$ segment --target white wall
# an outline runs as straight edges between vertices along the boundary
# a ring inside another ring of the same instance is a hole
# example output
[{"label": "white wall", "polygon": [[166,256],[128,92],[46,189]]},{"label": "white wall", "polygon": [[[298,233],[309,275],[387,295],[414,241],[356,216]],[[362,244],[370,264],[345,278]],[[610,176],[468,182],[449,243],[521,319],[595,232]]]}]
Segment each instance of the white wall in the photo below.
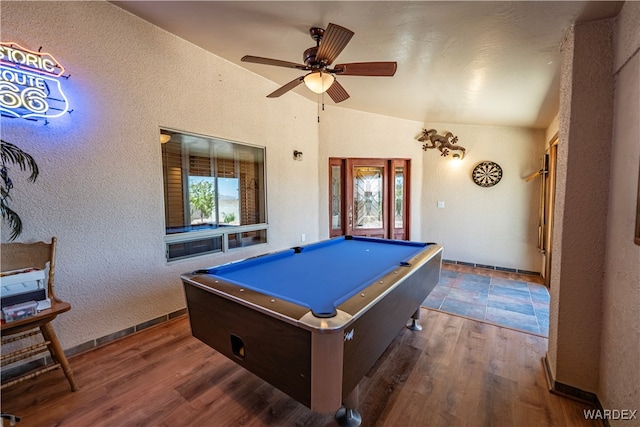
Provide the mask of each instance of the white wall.
[{"label": "white wall", "polygon": [[[640,171],[640,97],[640,22],[640,2],[626,2],[618,18],[615,30],[615,43],[616,53],[613,72],[617,74],[616,86],[610,188],[608,207],[605,267],[602,301],[603,309],[598,394],[604,408],[619,408],[640,409],[640,325],[640,247],[633,243]],[[640,419],[634,422],[624,421],[612,421],[611,425],[640,425]]]},{"label": "white wall", "polygon": [[[444,259],[533,271],[539,271],[541,254],[536,250],[539,200],[539,181],[524,183],[524,178],[539,169],[544,149],[544,131],[517,128],[429,123],[427,128],[436,128],[442,135],[447,129],[460,138],[458,144],[468,149],[465,158],[459,162],[441,157],[439,151],[432,149],[425,151],[417,138],[427,126],[418,122],[330,107],[321,116],[320,153],[320,187],[322,204],[320,208],[320,236],[328,236],[328,157],[391,157],[411,159],[411,239],[444,244]],[[503,179],[494,187],[483,189],[472,182],[471,172],[475,165],[486,160],[496,161],[503,168]],[[445,201],[445,209],[437,209],[437,201]]]},{"label": "white wall", "polygon": [[[314,104],[292,93],[276,109],[264,95],[274,90],[276,85],[153,26],[106,2],[2,2],[2,41],[13,41],[35,51],[41,46],[65,66],[71,77],[62,82],[73,112],[48,124],[2,117],[2,139],[16,144],[35,157],[42,171],[35,185],[14,177],[13,206],[25,223],[19,241],[41,240],[56,235],[59,239],[57,278],[57,294],[72,304],[72,311],[56,320],[56,328],[65,349],[185,307],[179,275],[193,269],[298,244],[300,233],[306,233],[308,240],[318,240],[317,127]],[[270,244],[231,252],[227,255],[212,255],[166,265],[164,250],[164,212],[159,125],[267,147],[266,161]],[[292,160],[293,149],[305,152],[304,163]],[[3,226],[2,239],[7,241],[7,227]]]},{"label": "white wall", "polygon": [[[429,123],[427,128],[436,128],[441,135],[448,130],[459,138],[458,145],[465,147],[466,153],[463,161],[455,161],[443,158],[437,150],[429,149],[424,154],[421,206],[422,214],[422,238],[444,243],[444,258],[459,261],[540,272],[540,253],[536,250],[540,186],[538,179],[525,183],[524,178],[539,170],[544,149],[544,132],[530,129],[433,123]],[[473,182],[471,174],[474,167],[483,160],[497,162],[503,170],[502,180],[494,186],[486,188],[478,186]],[[445,202],[445,208],[437,208],[437,201]]]},{"label": "white wall", "polygon": [[[558,151],[558,184],[555,215],[553,267],[551,279],[550,331],[547,357],[552,377],[560,383],[595,394],[605,410],[637,410],[640,402],[640,281],[640,246],[633,244],[640,169],[640,102],[638,95],[640,88],[640,3],[626,1],[617,19],[583,23],[574,27],[568,34],[563,49],[561,104],[559,117],[560,143]],[[639,426],[640,420],[611,419],[607,421],[612,425]]]},{"label": "white wall", "polygon": [[319,160],[320,214],[319,233],[324,238],[329,236],[329,210],[328,206],[329,182],[329,168],[328,161],[329,157],[348,158],[406,158],[411,160],[411,184],[410,197],[411,203],[410,240],[421,240],[422,215],[419,203],[423,170],[421,145],[415,138],[420,132],[422,125],[418,122],[351,110],[329,105],[321,115],[320,130]]},{"label": "white wall", "polygon": [[[277,85],[165,32],[106,2],[1,2],[1,39],[52,53],[72,76],[62,83],[74,112],[47,124],[1,118],[1,136],[35,156],[42,172],[35,185],[16,178],[13,207],[20,213],[26,229],[17,241],[38,241],[54,235],[59,238],[57,294],[72,304],[72,311],[56,320],[55,326],[64,348],[69,348],[183,308],[184,300],[179,275],[194,269],[300,244],[302,232],[309,243],[328,237],[328,157],[392,157],[412,159],[412,206],[411,239],[444,242],[446,258],[531,270],[540,264],[536,257],[537,185],[525,184],[521,179],[537,169],[544,142],[539,132],[520,129],[457,125],[446,125],[469,151],[458,172],[447,171],[448,163],[434,151],[424,152],[416,138],[426,124],[327,106],[318,125],[316,104],[292,92],[276,100],[265,98]],[[163,192],[159,130],[162,126],[266,147],[269,234],[270,244],[166,264],[164,250]],[[492,190],[476,187],[469,178],[473,165],[482,160],[498,161],[506,172],[502,182]],[[294,149],[304,153],[301,163],[291,159]],[[434,201],[444,199],[446,209],[437,211]],[[3,226],[2,240],[7,241],[8,233]],[[442,125],[428,124],[441,130]]]},{"label": "white wall", "polygon": [[612,20],[602,20],[575,25],[567,35],[562,51],[560,113],[556,196],[552,250],[553,255],[550,288],[551,297],[548,360],[557,381],[596,394],[599,374],[598,364],[602,309],[601,302],[603,287],[607,208],[613,118],[614,80],[611,69],[613,63]]}]

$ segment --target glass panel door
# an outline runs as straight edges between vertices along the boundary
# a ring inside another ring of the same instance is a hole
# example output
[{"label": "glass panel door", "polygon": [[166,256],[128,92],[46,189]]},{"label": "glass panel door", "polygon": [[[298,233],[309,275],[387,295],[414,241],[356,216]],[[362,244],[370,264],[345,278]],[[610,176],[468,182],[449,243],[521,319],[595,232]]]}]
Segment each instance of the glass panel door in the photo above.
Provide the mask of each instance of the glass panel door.
[{"label": "glass panel door", "polygon": [[329,220],[330,236],[351,235],[404,240],[409,239],[409,185],[410,159],[369,159],[347,158],[329,158]]},{"label": "glass panel door", "polygon": [[388,220],[387,179],[386,175],[387,161],[383,159],[351,159],[347,160],[348,180],[347,196],[348,216],[347,234],[385,238],[389,236]]},{"label": "glass panel door", "polygon": [[345,186],[343,175],[344,170],[343,163],[344,163],[343,159],[330,159],[330,165],[329,176],[330,174],[329,189],[330,193],[329,204],[330,237],[336,237],[344,234],[344,214],[343,210],[344,200],[344,184]]},{"label": "glass panel door", "polygon": [[391,190],[392,191],[391,198],[393,200],[392,227],[391,238],[399,240],[409,240],[409,223],[408,219],[409,215],[409,161],[400,159],[394,159],[390,161],[393,174],[391,178],[392,183]]},{"label": "glass panel door", "polygon": [[401,166],[395,166],[395,186],[394,221],[394,228],[403,228],[404,212],[403,196],[404,192],[404,168]]},{"label": "glass panel door", "polygon": [[354,201],[353,205],[354,229],[379,229],[384,227],[383,218],[383,167],[376,167],[362,166],[353,168]]}]

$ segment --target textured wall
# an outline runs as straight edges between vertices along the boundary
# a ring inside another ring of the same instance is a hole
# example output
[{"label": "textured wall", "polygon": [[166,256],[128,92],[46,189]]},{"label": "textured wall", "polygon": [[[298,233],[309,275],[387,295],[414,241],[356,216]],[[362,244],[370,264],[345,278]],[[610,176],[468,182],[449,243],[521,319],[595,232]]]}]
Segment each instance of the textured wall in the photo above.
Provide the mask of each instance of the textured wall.
[{"label": "textured wall", "polygon": [[[536,248],[539,199],[539,181],[524,183],[524,178],[539,169],[544,147],[544,131],[518,128],[429,123],[428,127],[443,132],[448,130],[459,137],[459,144],[468,149],[465,158],[460,162],[442,158],[439,151],[432,149],[425,152],[417,138],[426,124],[346,110],[336,107],[327,109],[321,120],[320,154],[321,192],[328,186],[328,168],[322,168],[323,159],[331,157],[404,157],[412,159],[412,211],[411,238],[425,241],[435,241],[445,245],[445,258],[482,264],[536,271],[540,271],[541,257]],[[476,164],[487,159],[501,164],[504,175],[502,181],[492,188],[482,188],[474,184],[471,178],[471,171]],[[328,207],[322,198],[320,235],[328,235]],[[445,201],[445,209],[437,209],[437,201]]]},{"label": "textured wall", "polygon": [[[35,185],[19,182],[13,202],[26,224],[20,241],[33,241],[56,235],[59,239],[57,282],[59,295],[72,303],[72,311],[56,320],[56,328],[65,349],[185,307],[179,275],[194,269],[299,244],[303,232],[308,243],[328,236],[328,157],[396,157],[412,159],[412,209],[411,238],[419,240],[445,240],[447,256],[468,261],[536,270],[537,185],[524,183],[521,178],[537,170],[544,140],[539,131],[510,128],[447,125],[470,151],[458,173],[442,170],[449,164],[432,151],[424,152],[416,138],[425,124],[353,111],[329,105],[317,125],[317,105],[293,93],[274,101],[263,96],[275,89],[276,85],[149,24],[106,2],[1,2],[1,39],[52,53],[66,67],[72,78],[63,82],[73,112],[46,125],[2,118],[2,138],[19,145],[37,158],[42,173]],[[267,147],[266,159],[270,245],[166,264],[164,252],[163,186],[158,128],[162,126]],[[471,161],[495,160],[505,168],[505,179],[493,190],[476,187],[470,180]],[[304,153],[301,163],[291,159],[294,149]],[[442,195],[446,209],[436,210],[435,203]],[[479,253],[471,253],[464,247],[472,240]],[[470,222],[461,227],[449,221],[451,217]],[[8,237],[3,227],[3,242]]]},{"label": "textured wall", "polygon": [[380,158],[411,158],[411,188],[410,195],[412,203],[411,211],[410,236],[411,240],[421,240],[422,215],[421,208],[417,202],[420,198],[422,172],[422,157],[419,144],[414,137],[420,132],[421,124],[417,122],[350,110],[334,106],[328,106],[321,116],[319,156],[320,161],[319,178],[321,195],[320,214],[320,235],[326,238],[329,234],[328,190],[329,180],[329,170],[328,161],[329,157]]},{"label": "textured wall", "polygon": [[[601,343],[599,396],[604,408],[621,409],[640,409],[640,274],[640,247],[633,243],[640,162],[640,42],[640,2],[626,2],[618,19],[616,30],[616,54],[614,71],[617,75],[615,99],[615,115],[611,165],[611,175],[605,263],[605,274],[603,288],[603,323]],[[619,425],[630,425],[629,421],[619,421]],[[639,419],[633,425],[640,425]]]},{"label": "textured wall", "polygon": [[[437,129],[441,134],[448,130],[459,137],[459,144],[467,149],[463,161],[445,160],[435,148],[424,151],[424,174],[422,184],[423,238],[443,242],[445,249],[444,258],[449,259],[540,272],[541,256],[537,249],[537,244],[540,180],[524,181],[526,177],[539,170],[544,150],[544,131],[518,128],[430,123],[426,127]],[[502,180],[494,186],[486,188],[476,185],[472,179],[472,170],[479,162],[492,161],[498,163],[503,171]],[[437,208],[437,201],[445,201],[445,209]]]},{"label": "textured wall", "polygon": [[550,328],[548,358],[557,381],[590,392],[596,392],[598,383],[599,347],[602,310],[601,304],[608,202],[613,108],[613,77],[611,69],[613,63],[612,20],[578,24],[569,33],[563,45],[561,75],[561,100],[559,116],[559,135],[556,202],[554,216],[553,254],[551,280]]},{"label": "textured wall", "polygon": [[[26,47],[50,52],[65,66],[71,78],[62,82],[74,112],[46,125],[2,117],[2,137],[35,155],[42,173],[35,184],[17,181],[13,207],[22,215],[26,227],[20,241],[42,240],[56,234],[59,239],[57,282],[58,295],[72,303],[72,311],[56,320],[56,328],[65,349],[185,307],[179,274],[197,268],[298,244],[302,232],[310,242],[318,239],[317,127],[314,104],[294,93],[277,101],[262,96],[277,88],[275,84],[200,49],[125,12],[107,2],[2,2],[1,41],[14,41]],[[166,264],[164,250],[163,192],[159,125],[267,147],[269,245]],[[304,152],[304,161],[298,163],[291,158],[294,149]],[[3,226],[3,242],[8,236]]]}]

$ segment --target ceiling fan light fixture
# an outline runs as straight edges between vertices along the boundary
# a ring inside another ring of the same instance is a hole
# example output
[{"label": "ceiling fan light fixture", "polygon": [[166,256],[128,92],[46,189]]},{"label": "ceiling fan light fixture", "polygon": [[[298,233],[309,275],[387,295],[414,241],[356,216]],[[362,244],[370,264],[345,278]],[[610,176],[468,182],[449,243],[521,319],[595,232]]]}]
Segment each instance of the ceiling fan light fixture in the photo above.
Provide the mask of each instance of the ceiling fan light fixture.
[{"label": "ceiling fan light fixture", "polygon": [[312,91],[318,94],[320,94],[328,90],[333,83],[335,78],[332,74],[325,72],[319,71],[315,71],[308,74],[304,77],[304,82],[307,87]]}]

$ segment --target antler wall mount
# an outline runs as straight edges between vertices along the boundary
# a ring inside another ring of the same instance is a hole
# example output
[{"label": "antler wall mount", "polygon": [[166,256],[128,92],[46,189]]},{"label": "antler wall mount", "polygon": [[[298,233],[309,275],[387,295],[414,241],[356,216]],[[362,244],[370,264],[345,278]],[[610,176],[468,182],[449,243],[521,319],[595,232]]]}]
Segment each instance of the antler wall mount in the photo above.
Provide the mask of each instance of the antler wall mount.
[{"label": "antler wall mount", "polygon": [[[451,154],[454,159],[463,159],[466,152],[464,147],[457,145],[458,137],[453,135],[452,133],[448,131],[444,135],[439,135],[437,129],[424,129],[422,135],[418,137],[418,141],[425,142],[422,147],[424,151],[432,148],[436,148],[441,152],[441,156],[446,157]],[[455,153],[451,151],[460,151]]]}]

